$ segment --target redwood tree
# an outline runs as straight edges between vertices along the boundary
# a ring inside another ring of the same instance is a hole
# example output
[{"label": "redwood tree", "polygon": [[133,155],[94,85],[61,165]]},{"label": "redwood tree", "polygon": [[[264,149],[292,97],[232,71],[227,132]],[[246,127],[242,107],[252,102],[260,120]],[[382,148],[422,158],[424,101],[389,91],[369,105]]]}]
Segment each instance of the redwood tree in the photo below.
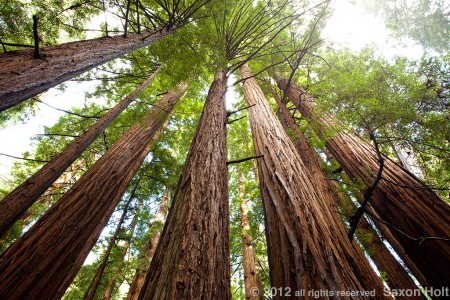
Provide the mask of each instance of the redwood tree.
[{"label": "redwood tree", "polygon": [[[84,300],[93,300],[96,294],[97,290],[99,286],[108,262],[112,251],[115,245],[123,226],[125,222],[126,217],[129,212],[130,204],[134,199],[136,195],[136,191],[139,185],[142,178],[143,174],[140,174],[138,179],[133,188],[125,204],[120,218],[116,226],[116,228],[108,243],[108,247],[103,254],[103,257],[87,290],[84,296]],[[133,232],[136,225],[137,211],[132,223],[131,229]],[[139,202],[139,207],[141,204]]]},{"label": "redwood tree", "polygon": [[129,230],[124,232],[125,234],[125,238],[122,238],[123,244],[121,245],[116,245],[119,249],[119,254],[117,258],[116,256],[115,262],[119,265],[112,269],[113,274],[109,281],[107,282],[105,291],[103,296],[103,300],[110,300],[118,287],[120,288],[121,282],[122,284],[124,272],[122,272],[120,268],[125,265],[125,258],[128,251],[131,243],[131,239],[134,234],[137,225],[138,219],[138,212],[142,203],[141,201],[138,205],[137,212],[134,216],[129,226]]},{"label": "redwood tree", "polygon": [[[450,285],[447,267],[450,263],[450,205],[442,199],[430,188],[425,185],[412,174],[384,155],[384,167],[381,180],[376,187],[370,199],[369,206],[376,214],[370,214],[374,221],[400,256],[405,262],[409,261],[415,265],[407,265],[412,270],[417,267],[423,275],[426,281],[421,283],[425,286],[431,286],[435,288],[442,288]],[[293,83],[288,83],[288,79],[276,73],[274,77],[278,85],[303,116],[311,119],[316,125],[318,134],[326,138],[326,147],[340,164],[350,178],[362,181],[366,189],[372,186],[380,166],[378,157],[375,148],[356,135],[350,132],[339,131],[342,127],[334,117],[328,114],[316,114],[314,110],[315,104],[315,99]],[[399,244],[403,248],[396,248]],[[333,134],[327,138],[331,131]]]},{"label": "redwood tree", "polygon": [[[150,238],[150,239],[145,250],[144,257],[145,262],[144,267],[140,266],[137,268],[134,276],[127,296],[127,300],[134,300],[138,299],[139,294],[142,288],[145,278],[146,272],[153,257],[158,243],[161,235],[161,230],[158,229]],[[157,226],[157,227],[162,226],[166,218],[170,197],[170,190],[166,189],[163,196],[157,213],[154,217],[151,225],[152,227]]]},{"label": "redwood tree", "polygon": [[[305,290],[305,299],[315,297],[307,292],[314,290],[333,292],[335,297],[337,291],[375,291],[378,299],[383,299],[382,283],[370,266],[359,247],[351,244],[347,238],[340,220],[336,221],[335,215],[330,208],[330,203],[321,196],[327,191],[322,191],[314,184],[315,176],[306,169],[292,143],[272,111],[261,90],[248,67],[244,65],[240,68],[243,80],[244,95],[249,106],[249,116],[256,154],[265,156],[258,160],[258,170],[261,194],[264,206],[271,282],[272,286],[278,288],[276,298],[287,297],[290,292]],[[324,299],[333,298],[332,294],[322,295]]]},{"label": "redwood tree", "polygon": [[185,299],[189,298],[210,299],[229,299],[231,294],[230,287],[229,240],[229,216],[226,135],[226,124],[227,114],[225,108],[225,97],[227,82],[227,71],[218,71],[210,88],[199,123],[174,195],[172,204],[157,248],[148,271],[139,299]]},{"label": "redwood tree", "polygon": [[246,192],[244,184],[245,176],[241,173],[238,179],[238,195],[241,202],[240,207],[240,214],[242,230],[243,266],[244,272],[244,283],[245,299],[255,300],[260,299],[262,295],[258,295],[254,292],[255,288],[262,292],[262,283],[259,275],[259,271],[256,266],[256,261],[255,244],[251,235],[250,231],[249,208],[248,204],[249,200],[246,196]]},{"label": "redwood tree", "polygon": [[[285,122],[281,122],[284,128],[294,131],[294,143],[305,166],[315,177],[315,183],[319,186],[321,190],[327,191],[324,196],[330,202],[330,206],[338,217],[339,209],[335,206],[336,202],[340,207],[346,207],[342,210],[344,214],[348,212],[354,212],[356,209],[355,205],[346,193],[341,190],[341,186],[335,181],[326,178],[320,167],[321,161],[318,156],[314,151],[304,135],[300,130],[298,125],[285,104],[279,96],[272,90],[275,99]],[[370,235],[368,239],[360,241],[368,253],[380,272],[384,272],[387,276],[386,282],[391,289],[419,289],[406,271],[389,250],[380,238],[378,234],[365,218],[361,218],[360,223],[361,232]],[[395,298],[402,299],[424,299],[424,296],[402,296],[400,295]]]},{"label": "redwood tree", "polygon": [[0,112],[12,107],[57,85],[106,62],[119,57],[155,42],[174,32],[174,29],[165,28],[141,34],[134,33],[123,36],[105,37],[89,40],[67,43],[56,46],[43,47],[40,51],[43,59],[34,59],[32,50],[24,50],[0,54]]},{"label": "redwood tree", "polygon": [[84,133],[73,141],[61,152],[43,167],[14,190],[0,202],[0,236],[2,236],[14,223],[53,183],[91,144],[117,117],[123,110],[127,108],[132,101],[136,99],[140,92],[151,83],[159,71],[160,67],[147,78],[147,79],[106,114]]},{"label": "redwood tree", "polygon": [[0,256],[0,298],[7,299],[56,299],[62,296],[80,268],[121,198],[127,187],[149,150],[148,144],[162,126],[175,105],[187,88],[187,84],[181,84],[175,89],[166,94],[145,116],[124,134],[84,175],[66,194],[39,219],[37,223]]}]

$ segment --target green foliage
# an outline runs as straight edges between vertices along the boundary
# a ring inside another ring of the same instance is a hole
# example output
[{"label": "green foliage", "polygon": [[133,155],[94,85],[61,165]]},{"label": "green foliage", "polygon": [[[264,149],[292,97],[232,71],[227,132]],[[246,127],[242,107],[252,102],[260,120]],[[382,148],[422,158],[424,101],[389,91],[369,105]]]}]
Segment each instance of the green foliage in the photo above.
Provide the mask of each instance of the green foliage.
[{"label": "green foliage", "polygon": [[[85,37],[83,27],[88,20],[93,16],[99,13],[97,7],[100,3],[96,1],[66,0],[38,0],[32,1],[10,0],[0,0],[0,38],[2,42],[29,45],[33,45],[34,40],[33,35],[33,24],[32,15],[38,16],[38,34],[42,45],[51,45],[72,38],[81,39]],[[23,47],[13,46],[6,46],[8,50],[20,49]]]},{"label": "green foliage", "polygon": [[35,99],[30,99],[29,101],[23,102],[18,105],[11,108],[5,113],[0,114],[0,129],[5,128],[8,126],[12,126],[17,124],[24,123],[30,119],[35,116],[36,108],[36,103]]},{"label": "green foliage", "polygon": [[448,55],[440,58],[425,56],[420,62],[410,61],[403,58],[398,58],[392,63],[374,56],[372,49],[365,49],[360,53],[354,54],[346,50],[338,52],[328,52],[325,57],[328,63],[322,63],[313,72],[317,74],[325,74],[319,78],[313,79],[309,90],[317,96],[320,111],[324,113],[332,113],[352,129],[368,139],[369,133],[374,133],[384,152],[393,152],[389,149],[393,143],[415,154],[425,171],[427,180],[433,185],[445,185],[449,178],[449,164],[448,155],[450,126],[448,120],[449,110]]},{"label": "green foliage", "polygon": [[419,0],[411,1],[403,0],[399,1],[393,0],[365,0],[363,1],[354,1],[355,4],[360,5],[373,13],[380,13],[384,18],[387,26],[392,32],[394,38],[405,40],[405,37],[419,43],[426,49],[430,49],[444,53],[449,50],[449,40],[450,26],[448,10],[448,2],[440,0]]},{"label": "green foliage", "polygon": [[388,275],[388,273],[383,271],[380,271],[380,277],[383,282],[387,282],[389,278]]},{"label": "green foliage", "polygon": [[358,241],[358,242],[362,244],[365,251],[366,251],[367,255],[372,256],[376,250],[375,250],[374,246],[371,245],[373,238],[373,237],[372,233],[361,231],[363,230],[357,230],[355,233],[356,238]]},{"label": "green foliage", "polygon": [[[241,189],[244,199],[248,200],[249,213],[248,214],[250,225],[249,233],[255,244],[254,248],[256,257],[258,263],[257,267],[264,287],[270,286],[268,273],[267,252],[264,230],[264,215],[255,172],[256,161],[254,159],[229,166],[230,222],[230,247],[231,257],[232,291],[233,299],[244,299],[243,272],[243,259],[242,255],[243,247],[242,236],[243,230],[241,222],[241,208],[242,199],[239,194],[239,189]],[[227,140],[229,145],[240,145],[240,147],[229,147],[229,160],[235,160],[250,157],[255,155],[248,122],[247,114],[247,110],[243,110],[230,116],[230,120],[235,119],[244,118],[228,125],[228,133]],[[238,101],[231,110],[236,110],[246,106],[242,101]],[[244,180],[239,183],[241,175]],[[235,92],[233,96],[238,96]]]}]

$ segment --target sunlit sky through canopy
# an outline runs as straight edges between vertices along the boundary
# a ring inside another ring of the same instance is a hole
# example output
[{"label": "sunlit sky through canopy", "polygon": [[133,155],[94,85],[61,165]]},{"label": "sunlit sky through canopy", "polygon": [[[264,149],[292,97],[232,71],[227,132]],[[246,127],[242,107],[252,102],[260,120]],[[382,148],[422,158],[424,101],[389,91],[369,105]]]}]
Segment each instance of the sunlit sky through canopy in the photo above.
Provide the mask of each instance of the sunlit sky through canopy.
[{"label": "sunlit sky through canopy", "polygon": [[[421,54],[421,46],[399,47],[388,40],[388,32],[381,18],[363,11],[362,7],[357,7],[347,0],[339,0],[331,2],[331,7],[334,12],[322,33],[326,45],[332,45],[336,47],[346,47],[358,52],[365,46],[371,44],[377,47],[380,55],[390,58],[396,55],[402,55],[412,58],[419,58]],[[44,132],[44,126],[52,126],[63,113],[45,105],[40,104],[37,114],[24,124],[9,127],[0,130],[0,153],[21,157],[23,152],[32,150],[32,144],[31,137]],[[84,105],[84,91],[92,91],[96,82],[67,82],[65,92],[53,88],[43,95],[42,101],[52,106],[62,109],[69,110],[73,107]],[[4,156],[0,156],[0,176],[6,177],[15,159]],[[88,25],[89,28],[104,20],[103,15],[99,20]]]}]

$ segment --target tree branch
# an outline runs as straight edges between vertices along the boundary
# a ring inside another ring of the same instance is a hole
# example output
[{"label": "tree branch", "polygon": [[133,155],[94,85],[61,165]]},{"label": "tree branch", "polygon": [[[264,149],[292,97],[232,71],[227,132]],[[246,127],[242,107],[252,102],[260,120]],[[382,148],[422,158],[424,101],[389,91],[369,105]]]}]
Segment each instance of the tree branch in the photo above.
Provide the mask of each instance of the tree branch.
[{"label": "tree branch", "polygon": [[37,59],[41,59],[42,57],[40,53],[39,47],[39,43],[38,26],[38,17],[35,15],[33,15],[33,27],[34,45],[35,50],[34,54],[34,58]]},{"label": "tree branch", "polygon": [[256,159],[264,157],[264,155],[259,155],[257,156],[253,156],[242,159],[229,161],[226,164],[228,165],[235,164],[247,161],[252,159]]},{"label": "tree branch", "polygon": [[382,173],[384,165],[384,159],[380,153],[378,144],[375,137],[372,132],[370,135],[371,140],[374,142],[375,149],[378,157],[379,167],[377,175],[371,187],[368,188],[365,192],[363,201],[361,205],[357,210],[355,214],[349,218],[349,223],[350,225],[348,237],[350,241],[352,241],[359,221],[363,215],[365,211],[367,205],[372,195],[378,184],[382,178]]},{"label": "tree branch", "polygon": [[241,117],[227,122],[227,124],[231,124],[242,119],[246,117],[245,115]]},{"label": "tree branch", "polygon": [[55,136],[66,137],[77,138],[80,136],[78,135],[73,135],[65,134],[49,133],[45,133],[43,134],[36,134],[39,136],[46,136],[51,137]]},{"label": "tree branch", "polygon": [[11,158],[23,160],[36,162],[45,163],[49,162],[48,160],[44,160],[32,159],[21,157],[14,156],[2,153],[0,153],[0,155],[6,156]]},{"label": "tree branch", "polygon": [[23,47],[28,48],[33,48],[36,46],[32,45],[19,44],[15,43],[1,42],[0,42],[4,48],[4,46],[7,46]]},{"label": "tree branch", "polygon": [[393,181],[389,179],[383,177],[382,180],[386,181],[394,185],[401,187],[403,187],[416,190],[450,190],[450,187],[440,187],[427,185],[422,187],[413,186],[401,184]]},{"label": "tree branch", "polygon": [[233,114],[247,109],[256,105],[257,104],[251,104],[253,105],[247,106],[246,107],[233,111],[231,111],[227,112],[227,118],[229,117]]},{"label": "tree branch", "polygon": [[127,32],[129,20],[129,14],[131,2],[131,0],[128,0],[127,3],[125,16],[124,33],[124,37],[128,36],[127,35]]},{"label": "tree branch", "polygon": [[428,240],[436,240],[450,242],[450,238],[436,237],[431,236],[415,238],[409,235],[392,224],[386,221],[385,221],[374,215],[369,212],[366,212],[370,217],[376,220],[385,224],[406,237],[411,240],[419,242],[419,246],[421,246],[423,242],[424,242]]},{"label": "tree branch", "polygon": [[72,115],[80,117],[87,119],[98,119],[102,117],[100,116],[95,116],[102,112],[110,109],[105,109],[98,112],[94,115],[92,116],[88,116],[68,111],[54,107],[38,99],[37,100],[37,101],[56,110]]}]

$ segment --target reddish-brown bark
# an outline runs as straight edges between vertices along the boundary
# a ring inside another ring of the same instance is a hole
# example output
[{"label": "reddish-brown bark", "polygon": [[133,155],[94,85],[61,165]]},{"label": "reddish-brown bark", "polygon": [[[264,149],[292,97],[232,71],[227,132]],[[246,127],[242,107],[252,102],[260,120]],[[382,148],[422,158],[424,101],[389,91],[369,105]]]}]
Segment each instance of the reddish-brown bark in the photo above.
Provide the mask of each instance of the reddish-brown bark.
[{"label": "reddish-brown bark", "polygon": [[246,196],[246,192],[244,186],[244,181],[245,179],[243,174],[240,174],[238,181],[238,195],[241,202],[240,207],[240,213],[242,232],[243,256],[244,281],[245,299],[257,300],[261,298],[260,295],[255,293],[255,288],[259,291],[263,291],[258,269],[256,266],[256,256],[254,247],[255,245],[250,232],[250,222],[248,214],[248,202],[249,200]]},{"label": "reddish-brown bark", "polygon": [[[137,300],[140,292],[144,283],[145,277],[147,271],[154,254],[161,235],[161,230],[159,230],[153,234],[148,243],[145,252],[145,259],[147,263],[143,266],[139,266],[136,270],[134,277],[127,296],[127,300]],[[157,213],[153,219],[152,226],[162,226],[165,220],[167,213],[170,197],[170,190],[166,189],[163,196]]]},{"label": "reddish-brown bark", "polygon": [[[83,172],[83,168],[85,167],[85,163],[83,160],[79,160],[79,161],[71,165],[39,198],[35,201],[44,204],[48,204],[48,201],[51,200],[52,196],[59,193],[62,193],[62,189],[65,187],[69,187],[75,183],[79,178]],[[35,212],[28,208],[24,213],[20,215],[19,219],[25,227],[33,221],[36,217],[36,213],[40,212]],[[2,212],[0,212],[0,216],[2,216]],[[0,220],[0,224],[2,223]],[[5,236],[1,236],[2,238]],[[0,205],[1,208],[1,202]]]},{"label": "reddish-brown bark", "polygon": [[[304,290],[304,299],[314,299],[314,294],[308,293],[314,290],[328,292],[328,295],[322,295],[320,299],[345,298],[336,294],[341,291],[375,291],[377,299],[384,299],[381,281],[372,269],[359,247],[351,244],[347,238],[341,220],[336,221],[336,212],[330,208],[330,202],[324,199],[325,191],[313,181],[314,177],[306,168],[289,138],[276,118],[255,79],[251,77],[251,71],[244,64],[241,68],[241,78],[247,78],[243,83],[245,100],[247,101],[251,128],[257,155],[264,155],[263,159],[258,159],[258,171],[260,182],[260,189],[265,213],[270,273],[272,286],[281,290],[284,294],[277,293],[276,298],[288,298],[286,292]],[[370,296],[355,296],[356,299],[364,299]]]},{"label": "reddish-brown bark", "polygon": [[0,256],[0,299],[56,299],[61,297],[73,279],[95,243],[138,168],[145,158],[145,153],[149,151],[148,144],[164,123],[176,103],[186,89],[186,85],[181,85],[175,90],[169,92],[136,124],[127,131],[84,175],[66,194],[39,219],[37,223]]},{"label": "reddish-brown bark", "polygon": [[[115,262],[117,264],[120,266],[124,264],[126,254],[127,254],[129,247],[131,243],[131,239],[134,234],[137,224],[138,218],[138,214],[136,213],[130,225],[129,224],[130,230],[126,234],[127,238],[123,240],[124,244],[117,247],[120,247],[120,255]],[[116,289],[116,286],[119,282],[119,287],[123,279],[123,272],[117,268],[112,272],[115,272],[110,280],[107,284],[104,295],[102,299],[105,300],[109,300],[112,298],[113,294]],[[139,211],[141,202],[137,209]]]},{"label": "reddish-brown bark", "polygon": [[123,36],[105,37],[40,48],[42,59],[33,58],[33,50],[22,50],[0,54],[0,112],[18,104],[51,88],[108,61],[119,57],[160,40],[175,30],[161,29],[140,34],[133,33]]},{"label": "reddish-brown bark", "polygon": [[175,192],[172,204],[157,248],[138,299],[230,299],[229,224],[227,160],[226,139],[226,120],[225,97],[227,82],[227,71],[218,71],[208,93],[200,120]]},{"label": "reddish-brown bark", "polygon": [[[336,214],[336,218],[339,211],[335,206],[336,202],[341,206],[347,207],[350,210],[356,210],[356,207],[346,193],[341,192],[341,188],[337,182],[326,178],[320,167],[321,162],[318,156],[310,146],[306,138],[300,131],[298,125],[286,106],[276,94],[273,94],[288,128],[294,132],[294,143],[304,164],[315,178],[315,184],[322,185],[321,189],[328,192],[324,196],[330,203],[330,207]],[[371,258],[379,270],[385,272],[387,276],[387,283],[390,288],[397,289],[418,289],[414,282],[405,270],[389,250],[372,227],[365,218],[361,218],[360,223],[360,230],[365,233],[369,233],[372,237],[371,241],[362,241],[363,246],[371,253]],[[398,296],[397,299],[424,299],[424,296]]]},{"label": "reddish-brown bark", "polygon": [[[450,205],[441,198],[412,174],[388,158],[384,157],[385,162],[382,177],[369,202],[371,209],[386,223],[380,226],[381,222],[374,219],[383,234],[416,277],[426,281],[419,281],[424,286],[431,286],[435,288],[446,287],[450,285],[450,279],[447,266],[450,265]],[[361,180],[367,188],[371,187],[379,168],[378,157],[374,148],[356,135],[348,132],[337,132],[342,127],[334,117],[328,114],[318,114],[314,113],[315,99],[293,83],[287,86],[288,80],[278,75],[274,75],[279,88],[286,91],[288,97],[304,117],[310,118],[316,125],[319,134],[323,138],[327,138],[326,147],[340,164],[350,178]],[[330,132],[335,133],[331,136],[326,137]],[[401,244],[401,249],[395,246]]]},{"label": "reddish-brown bark", "polygon": [[[102,277],[108,262],[110,256],[117,239],[121,230],[127,214],[130,205],[135,196],[136,191],[142,178],[142,173],[134,186],[132,191],[123,209],[122,214],[116,227],[116,229],[109,242],[107,248],[103,254],[103,258],[97,269],[95,274],[87,290],[83,299],[93,300],[100,283]],[[136,222],[131,222],[134,223],[133,230],[134,232],[134,226],[136,226]],[[137,213],[135,217],[136,219]]]},{"label": "reddish-brown bark", "polygon": [[141,91],[151,83],[159,71],[159,68],[154,72],[139,86],[131,93],[122,100],[83,134],[72,142],[62,151],[55,157],[13,191],[0,202],[0,236],[2,236],[20,217],[53,183],[89,146],[115,119],[138,95]]}]

